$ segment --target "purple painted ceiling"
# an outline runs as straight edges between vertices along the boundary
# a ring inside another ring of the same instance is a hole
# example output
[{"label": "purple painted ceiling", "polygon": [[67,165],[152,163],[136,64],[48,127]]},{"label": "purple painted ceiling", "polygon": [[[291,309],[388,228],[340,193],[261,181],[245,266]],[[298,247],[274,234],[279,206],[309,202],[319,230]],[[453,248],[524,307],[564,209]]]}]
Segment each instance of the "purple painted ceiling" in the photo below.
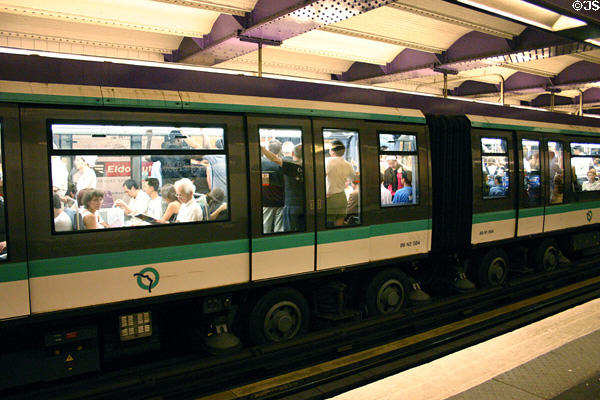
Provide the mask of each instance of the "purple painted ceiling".
[{"label": "purple painted ceiling", "polygon": [[[243,55],[256,50],[257,44],[240,41],[238,36],[243,36],[280,42],[321,27],[339,22],[393,2],[393,0],[312,0],[305,1],[290,0],[260,0],[255,6],[254,10],[243,18],[219,18],[214,25],[211,32],[200,39],[193,39],[198,46],[194,52],[177,51],[183,54],[187,61],[198,59],[205,65],[211,65]],[[174,60],[181,60],[177,57],[170,57]]]}]

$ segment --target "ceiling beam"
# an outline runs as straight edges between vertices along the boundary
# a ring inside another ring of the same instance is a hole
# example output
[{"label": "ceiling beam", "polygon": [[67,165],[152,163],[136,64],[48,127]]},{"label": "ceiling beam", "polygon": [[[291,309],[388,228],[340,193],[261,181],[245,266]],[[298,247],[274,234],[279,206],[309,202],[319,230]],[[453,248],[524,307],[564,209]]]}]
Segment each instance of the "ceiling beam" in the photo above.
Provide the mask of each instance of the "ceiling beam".
[{"label": "ceiling beam", "polygon": [[238,37],[242,36],[281,42],[307,32],[336,23],[377,8],[390,4],[394,0],[358,0],[343,2],[332,0],[259,0],[251,13],[247,13],[244,18],[236,17],[239,27],[232,26],[231,21],[223,20],[227,27],[219,26],[221,18],[217,20],[210,34],[194,40],[198,47],[195,52],[184,54],[174,54],[171,60],[212,65],[255,51],[257,47],[256,43],[241,42]]},{"label": "ceiling beam", "polygon": [[214,1],[192,0],[152,0],[152,1],[187,7],[200,9],[217,12],[225,14],[240,16],[245,16],[246,13],[252,11],[249,9],[245,9],[237,7]]}]

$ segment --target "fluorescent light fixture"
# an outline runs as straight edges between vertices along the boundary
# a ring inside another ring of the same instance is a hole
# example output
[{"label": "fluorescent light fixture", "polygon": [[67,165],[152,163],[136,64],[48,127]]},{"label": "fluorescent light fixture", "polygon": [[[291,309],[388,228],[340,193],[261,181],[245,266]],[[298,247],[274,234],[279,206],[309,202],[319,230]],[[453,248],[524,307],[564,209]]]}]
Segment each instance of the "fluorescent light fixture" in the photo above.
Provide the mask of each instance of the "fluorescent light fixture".
[{"label": "fluorescent light fixture", "polygon": [[[250,72],[206,67],[182,64],[132,60],[124,59],[72,54],[66,54],[42,51],[19,49],[0,46],[0,54],[33,55],[42,57],[97,62],[108,62],[119,64],[171,69],[195,71],[231,75],[251,76],[256,77],[258,73]],[[420,92],[357,84],[338,81],[329,81],[273,74],[263,74],[263,78],[267,78],[287,81],[302,82],[332,86],[353,88],[383,92],[397,93],[415,95],[426,97],[444,98],[440,95]],[[457,101],[503,106],[499,103],[492,102],[460,97],[449,96],[448,98]],[[548,111],[542,108],[524,107],[525,108],[541,111]]]},{"label": "fluorescent light fixture", "polygon": [[550,31],[558,31],[587,25],[585,22],[574,18],[559,14],[539,6],[520,0],[457,0],[461,3],[484,10]]},{"label": "fluorescent light fixture", "polygon": [[600,47],[600,38],[595,38],[597,39],[587,39],[584,41],[589,43]]}]

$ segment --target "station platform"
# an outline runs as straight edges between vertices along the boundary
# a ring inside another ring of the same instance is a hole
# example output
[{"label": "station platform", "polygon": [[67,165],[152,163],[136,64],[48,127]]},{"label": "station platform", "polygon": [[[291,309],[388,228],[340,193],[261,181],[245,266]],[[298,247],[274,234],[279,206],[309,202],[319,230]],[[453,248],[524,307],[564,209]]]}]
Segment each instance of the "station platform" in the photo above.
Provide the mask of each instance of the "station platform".
[{"label": "station platform", "polygon": [[600,299],[596,299],[532,324],[447,356],[334,397],[335,400],[446,400],[478,400],[482,399],[519,400],[577,400],[600,399]]}]

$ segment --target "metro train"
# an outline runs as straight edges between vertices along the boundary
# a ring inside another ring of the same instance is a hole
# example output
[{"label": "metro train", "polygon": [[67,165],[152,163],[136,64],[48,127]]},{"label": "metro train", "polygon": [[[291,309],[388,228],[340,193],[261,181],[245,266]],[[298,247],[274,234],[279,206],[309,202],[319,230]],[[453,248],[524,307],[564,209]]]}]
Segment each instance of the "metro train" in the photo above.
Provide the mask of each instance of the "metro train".
[{"label": "metro train", "polygon": [[[448,287],[461,291],[504,284],[514,261],[541,272],[557,268],[560,256],[596,247],[600,242],[600,119],[341,84],[224,74],[207,70],[104,63],[1,54],[0,111],[2,158],[4,253],[0,268],[1,388],[93,372],[123,358],[165,350],[189,349],[196,341],[212,352],[239,347],[241,341],[258,344],[292,339],[307,331],[315,318],[333,321],[398,312],[403,306],[430,299],[420,286],[425,275],[448,276]],[[353,170],[334,182],[333,157]],[[333,194],[345,194],[347,212],[334,211]],[[526,250],[517,257],[508,253],[517,246]]]}]

